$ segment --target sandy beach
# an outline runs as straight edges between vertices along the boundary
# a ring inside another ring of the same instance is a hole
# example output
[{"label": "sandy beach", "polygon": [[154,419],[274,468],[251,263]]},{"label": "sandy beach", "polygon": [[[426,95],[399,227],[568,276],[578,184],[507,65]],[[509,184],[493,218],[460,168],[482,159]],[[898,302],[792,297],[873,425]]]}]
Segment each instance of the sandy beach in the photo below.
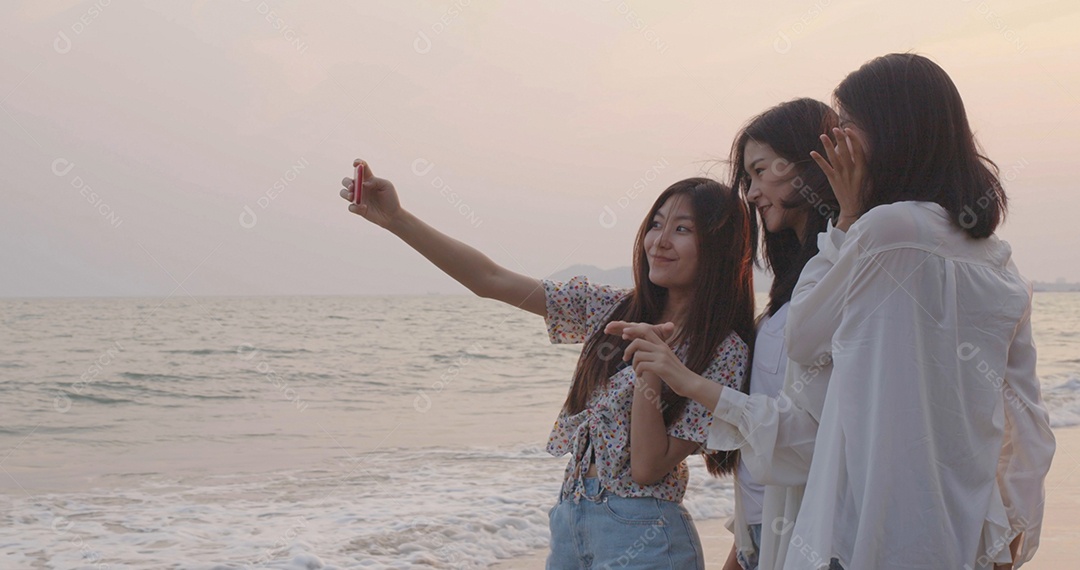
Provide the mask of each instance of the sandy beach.
[{"label": "sandy beach", "polygon": [[1056,429],[1057,447],[1052,466],[1046,481],[1046,506],[1040,547],[1032,561],[1022,567],[1033,570],[1058,570],[1075,567],[1080,557],[1080,428]]},{"label": "sandy beach", "polygon": [[[1040,546],[1033,560],[1022,567],[1031,570],[1058,570],[1074,567],[1080,559],[1080,428],[1063,428],[1056,430],[1057,448],[1052,467],[1046,482],[1046,507]],[[724,528],[724,521],[714,519],[696,522],[704,547],[707,569],[721,569],[732,544],[732,534]],[[533,570],[543,568],[547,550],[539,550],[529,556],[502,562],[491,567],[495,570]]]}]

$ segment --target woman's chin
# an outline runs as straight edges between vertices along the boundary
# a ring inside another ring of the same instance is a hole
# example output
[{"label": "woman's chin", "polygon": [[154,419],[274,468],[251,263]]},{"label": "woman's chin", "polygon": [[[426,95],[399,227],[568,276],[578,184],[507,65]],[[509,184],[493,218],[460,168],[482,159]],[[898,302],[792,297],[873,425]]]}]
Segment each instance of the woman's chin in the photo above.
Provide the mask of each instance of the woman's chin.
[{"label": "woman's chin", "polygon": [[650,283],[660,288],[669,289],[675,288],[682,289],[691,285],[690,283],[680,283],[672,279],[670,275],[663,274],[655,275],[650,272],[649,279]]},{"label": "woman's chin", "polygon": [[766,221],[765,226],[766,232],[773,234],[780,232],[787,229],[782,223],[778,222],[774,222]]}]

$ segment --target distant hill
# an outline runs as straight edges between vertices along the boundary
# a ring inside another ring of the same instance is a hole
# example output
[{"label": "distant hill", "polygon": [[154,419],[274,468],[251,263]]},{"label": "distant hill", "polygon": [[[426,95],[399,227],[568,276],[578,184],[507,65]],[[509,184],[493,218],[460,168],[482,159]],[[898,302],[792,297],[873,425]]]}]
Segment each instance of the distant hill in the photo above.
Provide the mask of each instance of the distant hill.
[{"label": "distant hill", "polygon": [[1054,283],[1033,281],[1033,290],[1037,292],[1080,292],[1080,283],[1071,283],[1063,280],[1059,280]]},{"label": "distant hill", "polygon": [[[553,274],[548,278],[558,281],[566,281],[576,276],[584,275],[594,282],[608,284],[620,287],[633,287],[632,268],[627,266],[605,270],[591,265],[573,265]],[[767,292],[772,281],[771,275],[760,271],[755,268],[754,273],[754,284],[756,292]]]},{"label": "distant hill", "polygon": [[573,265],[553,274],[548,278],[558,281],[567,281],[576,276],[583,275],[587,277],[593,282],[613,285],[619,287],[632,287],[634,284],[631,267],[619,267],[607,270],[602,269],[595,266],[587,265]]}]

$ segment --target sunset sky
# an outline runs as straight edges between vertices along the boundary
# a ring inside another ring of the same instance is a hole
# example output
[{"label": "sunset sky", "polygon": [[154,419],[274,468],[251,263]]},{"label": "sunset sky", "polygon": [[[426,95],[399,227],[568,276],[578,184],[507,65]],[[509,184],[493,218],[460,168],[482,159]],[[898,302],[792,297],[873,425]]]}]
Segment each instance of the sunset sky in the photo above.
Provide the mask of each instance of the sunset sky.
[{"label": "sunset sky", "polygon": [[[1074,0],[1055,2],[960,1],[767,3],[607,1],[494,2],[472,1],[372,2],[26,0],[5,2],[0,10],[7,31],[0,39],[0,143],[5,207],[0,210],[0,293],[2,297],[451,293],[464,291],[392,235],[349,213],[337,192],[355,157],[367,158],[376,174],[395,182],[405,208],[512,269],[541,277],[577,263],[611,268],[629,264],[634,232],[655,196],[672,182],[707,171],[721,177],[733,135],[748,118],[781,101],[804,95],[831,102],[831,91],[845,75],[879,54],[913,50],[940,63],[959,86],[981,145],[1001,169],[1013,206],[1000,235],[1012,244],[1016,263],[1031,280],[1080,279],[1080,190],[1075,182],[1080,122],[1080,5]],[[612,222],[601,223],[605,206],[616,214]]]}]

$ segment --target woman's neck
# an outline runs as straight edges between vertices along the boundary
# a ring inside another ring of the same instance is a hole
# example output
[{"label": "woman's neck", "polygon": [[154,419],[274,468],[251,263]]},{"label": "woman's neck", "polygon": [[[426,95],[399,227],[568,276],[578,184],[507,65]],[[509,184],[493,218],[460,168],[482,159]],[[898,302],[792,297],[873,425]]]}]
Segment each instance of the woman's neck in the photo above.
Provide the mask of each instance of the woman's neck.
[{"label": "woman's neck", "polygon": [[674,322],[676,326],[680,326],[689,304],[690,298],[689,293],[681,290],[677,290],[669,289],[664,307],[662,312],[660,321],[655,324],[661,324],[665,322]]},{"label": "woman's neck", "polygon": [[796,234],[798,240],[801,246],[805,245],[807,237],[805,234],[808,221],[808,214],[800,217],[791,225]]}]

